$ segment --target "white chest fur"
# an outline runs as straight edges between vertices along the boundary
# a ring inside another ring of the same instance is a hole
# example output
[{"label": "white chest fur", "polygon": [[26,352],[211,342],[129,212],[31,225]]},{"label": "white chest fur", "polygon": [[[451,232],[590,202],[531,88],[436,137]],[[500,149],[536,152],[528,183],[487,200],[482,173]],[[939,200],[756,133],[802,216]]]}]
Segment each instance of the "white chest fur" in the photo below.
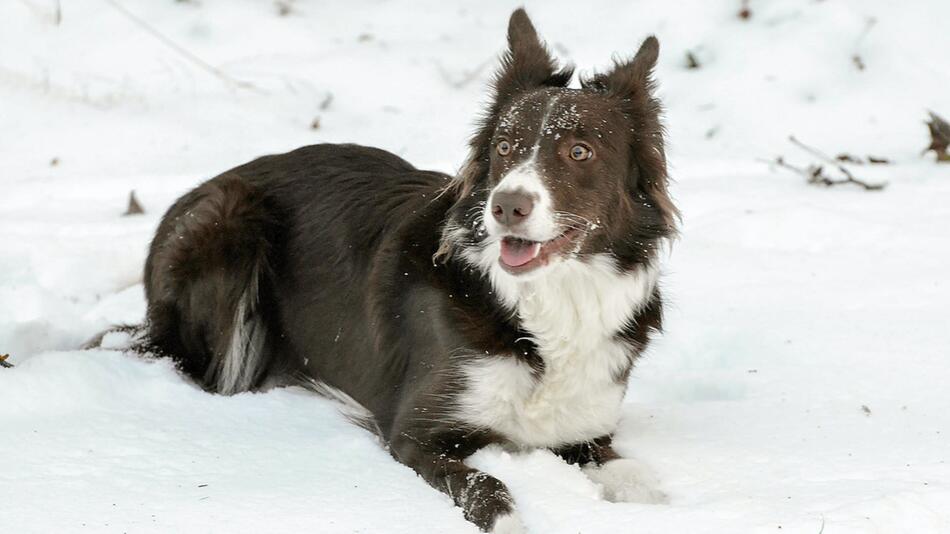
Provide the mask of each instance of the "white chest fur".
[{"label": "white chest fur", "polygon": [[514,302],[523,326],[532,335],[544,364],[544,372],[537,376],[526,363],[510,355],[482,358],[467,364],[462,371],[468,386],[459,399],[459,415],[466,423],[498,432],[516,444],[528,446],[553,446],[590,440],[612,432],[618,422],[625,384],[618,383],[617,378],[629,363],[631,348],[616,338],[616,334],[649,299],[656,283],[657,269],[649,266],[627,273],[619,273],[610,258],[605,256],[584,261],[568,260],[555,265],[543,277],[523,282],[510,278],[492,277],[496,289],[505,302]]}]

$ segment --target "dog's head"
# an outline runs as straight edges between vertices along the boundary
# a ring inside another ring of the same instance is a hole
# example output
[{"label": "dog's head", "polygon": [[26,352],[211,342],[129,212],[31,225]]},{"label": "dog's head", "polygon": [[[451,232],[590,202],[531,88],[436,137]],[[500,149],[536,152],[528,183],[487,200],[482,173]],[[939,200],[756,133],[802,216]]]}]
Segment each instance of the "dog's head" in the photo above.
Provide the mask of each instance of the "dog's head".
[{"label": "dog's head", "polygon": [[541,276],[550,267],[566,259],[584,260],[598,254],[611,254],[622,269],[651,261],[662,239],[673,237],[678,213],[669,196],[660,105],[654,94],[652,72],[658,56],[658,41],[650,36],[630,61],[618,61],[610,71],[581,80],[581,88],[567,88],[573,73],[570,67],[560,69],[540,39],[526,13],[521,8],[512,14],[508,30],[508,48],[494,82],[495,96],[471,142],[471,154],[449,191],[457,197],[446,224],[442,253],[461,252],[471,263],[515,277]]}]

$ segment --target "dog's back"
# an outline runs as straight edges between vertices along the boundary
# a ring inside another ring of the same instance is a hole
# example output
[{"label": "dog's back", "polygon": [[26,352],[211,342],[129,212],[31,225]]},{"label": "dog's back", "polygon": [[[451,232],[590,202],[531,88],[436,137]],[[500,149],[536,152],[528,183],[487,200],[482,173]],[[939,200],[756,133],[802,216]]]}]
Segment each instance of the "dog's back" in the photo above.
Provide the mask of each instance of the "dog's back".
[{"label": "dog's back", "polygon": [[[175,359],[183,370],[211,391],[227,394],[258,388],[270,380],[283,381],[301,375],[333,378],[366,367],[338,361],[371,355],[378,339],[367,319],[375,292],[385,289],[369,284],[369,278],[394,268],[393,259],[400,253],[387,247],[405,240],[411,230],[415,257],[432,256],[438,243],[438,220],[414,224],[427,213],[445,213],[437,197],[447,177],[437,173],[418,171],[402,159],[381,150],[351,145],[314,145],[284,154],[260,158],[209,180],[179,200],[166,213],[154,239],[146,265],[145,287],[149,303],[148,318],[150,348]],[[297,356],[308,354],[323,354],[319,360]]]}]

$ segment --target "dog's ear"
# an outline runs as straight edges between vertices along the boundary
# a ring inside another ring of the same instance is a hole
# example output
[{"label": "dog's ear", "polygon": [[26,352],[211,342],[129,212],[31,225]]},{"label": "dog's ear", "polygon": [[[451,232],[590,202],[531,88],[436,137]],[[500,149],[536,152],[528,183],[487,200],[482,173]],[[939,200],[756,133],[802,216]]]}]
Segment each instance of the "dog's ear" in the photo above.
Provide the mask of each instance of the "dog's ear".
[{"label": "dog's ear", "polygon": [[524,9],[520,7],[511,14],[508,27],[508,48],[501,58],[501,64],[493,79],[494,97],[480,122],[471,140],[469,157],[460,170],[457,178],[450,187],[454,187],[457,199],[471,194],[478,181],[486,175],[489,163],[491,139],[496,128],[500,111],[519,94],[542,87],[565,87],[573,76],[573,68],[569,66],[561,68],[542,42]]},{"label": "dog's ear", "polygon": [[590,86],[624,98],[638,97],[643,98],[651,98],[655,89],[655,82],[653,76],[653,72],[659,56],[659,43],[655,36],[650,36],[642,44],[635,56],[627,61],[615,61],[614,68],[605,74],[598,75],[585,82],[585,86]]},{"label": "dog's ear", "polygon": [[573,72],[570,67],[559,71],[557,62],[551,55],[540,39],[535,28],[523,8],[519,8],[512,13],[508,27],[508,49],[502,58],[500,70],[496,73],[494,82],[495,92],[495,107],[499,108],[519,93],[544,86],[553,86],[562,87],[567,85]]},{"label": "dog's ear", "polygon": [[595,75],[591,79],[582,80],[583,87],[597,90],[617,99],[631,123],[632,136],[631,140],[632,160],[635,166],[631,171],[632,188],[643,193],[659,211],[663,223],[671,236],[675,234],[675,224],[680,214],[668,193],[668,178],[664,147],[664,130],[661,120],[662,106],[654,94],[656,86],[653,74],[659,55],[659,43],[655,36],[650,36],[643,43],[634,57],[626,61],[615,61],[614,67],[607,73]]}]

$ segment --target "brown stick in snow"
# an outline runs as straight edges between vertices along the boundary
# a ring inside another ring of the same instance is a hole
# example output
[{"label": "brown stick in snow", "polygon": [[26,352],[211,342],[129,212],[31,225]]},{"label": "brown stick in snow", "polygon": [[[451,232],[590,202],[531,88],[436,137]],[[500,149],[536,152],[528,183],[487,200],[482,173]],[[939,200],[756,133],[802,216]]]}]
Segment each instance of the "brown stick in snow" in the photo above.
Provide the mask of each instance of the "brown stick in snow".
[{"label": "brown stick in snow", "polygon": [[[794,136],[789,136],[789,139],[792,143],[829,164],[833,165],[846,179],[842,181],[840,180],[836,181],[829,178],[822,180],[823,185],[836,185],[840,183],[853,183],[860,186],[869,191],[885,189],[887,182],[876,184],[870,184],[854,177],[853,175],[840,161],[830,157],[819,150],[803,143]],[[817,166],[820,173],[822,166]]]},{"label": "brown stick in snow", "polygon": [[824,167],[820,165],[811,165],[804,168],[795,166],[785,161],[783,157],[779,156],[774,159],[767,162],[792,171],[805,177],[809,184],[831,187],[832,186],[850,183],[857,185],[868,191],[877,191],[882,190],[886,187],[886,183],[872,184],[856,178],[846,169],[839,165],[838,168],[844,175],[846,179],[834,179],[824,173]]}]

